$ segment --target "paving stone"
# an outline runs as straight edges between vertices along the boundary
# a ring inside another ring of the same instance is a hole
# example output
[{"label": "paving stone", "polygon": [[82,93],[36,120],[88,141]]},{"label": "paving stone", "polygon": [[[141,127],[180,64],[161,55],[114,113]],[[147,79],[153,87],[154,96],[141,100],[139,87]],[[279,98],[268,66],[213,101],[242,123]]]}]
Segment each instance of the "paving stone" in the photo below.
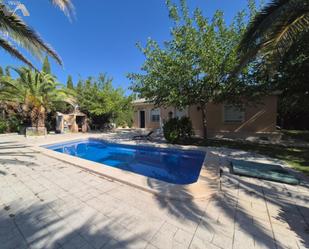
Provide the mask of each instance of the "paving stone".
[{"label": "paving stone", "polygon": [[103,248],[112,238],[113,240],[113,236],[110,235],[103,232],[102,233],[98,232],[97,233],[93,233],[86,231],[88,232],[82,232],[81,235],[82,236],[84,240],[86,240],[88,244],[92,246],[94,248],[98,249]]},{"label": "paving stone", "polygon": [[173,240],[179,243],[185,247],[188,248],[193,237],[193,234],[186,232],[180,229],[179,229],[174,236]]},{"label": "paving stone", "polygon": [[206,242],[211,242],[213,239],[215,231],[212,226],[212,225],[205,221],[203,221],[198,227],[197,229],[194,237],[197,237],[202,240]]},{"label": "paving stone", "polygon": [[87,246],[90,247],[89,243],[87,243],[85,239],[78,235],[74,235],[71,239],[69,239],[65,242],[62,244],[61,242],[61,247],[64,249],[81,249],[87,247]]},{"label": "paving stone", "polygon": [[159,232],[165,234],[166,236],[170,236],[173,237],[176,233],[178,230],[179,229],[175,226],[171,224],[166,222],[166,224],[165,222],[161,228],[160,228]]},{"label": "paving stone", "polygon": [[256,238],[255,241],[255,248],[262,249],[272,249],[283,248],[283,245],[281,244],[279,245],[281,246],[277,247],[274,240],[269,238],[268,239],[262,238],[260,239]]},{"label": "paving stone", "polygon": [[[0,163],[0,168],[6,175],[0,175],[0,210],[0,247],[28,248],[19,231],[24,235],[31,248],[48,248],[57,249],[76,248],[80,249],[99,248],[146,248],[150,249],[167,248],[193,248],[197,249],[240,248],[309,248],[308,224],[309,214],[308,208],[309,194],[306,188],[229,175],[228,170],[224,170],[222,181],[222,192],[210,200],[167,201],[131,187],[89,173],[73,166],[25,148],[13,151],[21,155],[4,157],[13,161],[4,165]],[[260,160],[258,156],[247,155],[236,150],[213,150],[221,156],[212,162],[223,167],[229,163],[230,158],[236,158],[244,155],[255,160]],[[10,206],[9,210],[4,210],[4,206]],[[9,148],[0,152],[10,152]],[[32,158],[24,157],[31,153]],[[24,141],[22,137],[17,137],[20,141]],[[277,246],[273,237],[274,232]]]},{"label": "paving stone", "polygon": [[153,245],[148,243],[145,249],[159,249],[157,247],[153,246]]},{"label": "paving stone", "polygon": [[233,248],[237,249],[254,248],[255,244],[253,236],[252,236],[245,231],[244,230],[240,230],[236,229],[235,232],[234,237]]},{"label": "paving stone", "polygon": [[[192,249],[203,249],[207,247],[204,245],[206,245],[205,241],[200,238],[196,236],[194,236],[189,248]],[[209,244],[209,242],[206,243]]]},{"label": "paving stone", "polygon": [[210,242],[206,242],[197,237],[194,237],[191,244],[189,248],[192,249],[221,249],[221,248],[215,245]]},{"label": "paving stone", "polygon": [[173,238],[172,236],[168,236],[163,233],[159,232],[154,237],[150,242],[150,243],[158,248],[162,249],[165,248],[172,248],[173,242]]},{"label": "paving stone", "polygon": [[226,249],[231,248],[232,248],[232,244],[233,240],[231,237],[226,236],[223,234],[219,232],[218,232],[214,234],[214,237],[211,243],[217,246],[218,247]]},{"label": "paving stone", "polygon": [[119,249],[124,248],[124,245],[118,241],[113,239],[109,240],[102,248],[107,249]]},{"label": "paving stone", "polygon": [[25,243],[24,239],[19,235],[13,238],[2,240],[1,247],[1,249],[23,249],[28,248],[28,246],[26,242]]}]

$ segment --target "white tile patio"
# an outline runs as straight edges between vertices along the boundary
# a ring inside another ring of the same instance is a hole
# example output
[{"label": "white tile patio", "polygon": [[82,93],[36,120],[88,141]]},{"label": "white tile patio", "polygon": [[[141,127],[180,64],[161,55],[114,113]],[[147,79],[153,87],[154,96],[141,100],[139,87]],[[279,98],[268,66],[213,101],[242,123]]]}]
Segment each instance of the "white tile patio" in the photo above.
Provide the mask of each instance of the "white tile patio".
[{"label": "white tile patio", "polygon": [[[222,190],[212,199],[200,199],[172,200],[151,194],[126,185],[94,174],[34,151],[29,144],[40,143],[37,139],[25,139],[18,136],[6,136],[0,138],[0,249],[31,248],[109,248],[190,248],[194,249],[231,248],[309,248],[309,191],[307,187],[281,184],[235,176],[225,172],[222,178]],[[221,167],[225,166],[229,157],[237,155],[236,151],[213,149],[220,157]],[[60,137],[48,138],[56,140]]]}]

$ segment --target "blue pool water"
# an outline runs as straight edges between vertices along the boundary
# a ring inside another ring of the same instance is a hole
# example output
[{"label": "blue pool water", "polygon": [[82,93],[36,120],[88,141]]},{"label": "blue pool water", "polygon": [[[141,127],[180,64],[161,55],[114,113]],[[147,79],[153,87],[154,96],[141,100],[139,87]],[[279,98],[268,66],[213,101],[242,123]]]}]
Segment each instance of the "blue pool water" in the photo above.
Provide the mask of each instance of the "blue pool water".
[{"label": "blue pool water", "polygon": [[177,184],[188,184],[196,182],[199,176],[200,172],[205,156],[205,152],[197,151],[188,151],[172,149],[163,149],[151,147],[128,145],[110,143],[101,140],[89,139],[88,140],[72,141],[74,142],[51,145],[44,147],[52,150],[103,164],[109,166],[132,172],[167,182]]}]

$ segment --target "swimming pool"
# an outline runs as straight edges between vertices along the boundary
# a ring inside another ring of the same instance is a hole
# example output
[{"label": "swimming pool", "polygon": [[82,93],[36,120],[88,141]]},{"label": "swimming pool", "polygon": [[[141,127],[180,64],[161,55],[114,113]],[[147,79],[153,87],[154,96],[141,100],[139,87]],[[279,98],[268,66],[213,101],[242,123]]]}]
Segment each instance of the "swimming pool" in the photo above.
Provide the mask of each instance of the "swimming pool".
[{"label": "swimming pool", "polygon": [[73,142],[44,146],[45,148],[96,162],[101,163],[103,167],[107,165],[113,167],[132,172],[137,174],[175,184],[190,184],[196,182],[199,176],[200,172],[206,153],[201,151],[170,149],[163,149],[159,148],[134,145],[129,145],[110,143],[102,140],[92,139],[85,139],[87,140],[71,141]]}]

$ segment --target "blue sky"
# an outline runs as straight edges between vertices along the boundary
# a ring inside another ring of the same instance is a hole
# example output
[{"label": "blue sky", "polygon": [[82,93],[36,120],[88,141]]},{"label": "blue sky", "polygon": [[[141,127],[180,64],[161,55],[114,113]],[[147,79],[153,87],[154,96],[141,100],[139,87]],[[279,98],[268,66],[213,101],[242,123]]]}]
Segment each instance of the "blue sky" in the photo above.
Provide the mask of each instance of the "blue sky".
[{"label": "blue sky", "polygon": [[[65,66],[61,67],[51,61],[53,74],[57,76],[60,82],[65,83],[68,75],[72,75],[75,84],[79,77],[96,76],[101,72],[105,72],[114,79],[114,86],[123,87],[128,94],[129,81],[125,75],[130,72],[138,72],[144,60],[143,56],[136,47],[136,41],[145,44],[148,36],[160,42],[169,39],[169,31],[172,25],[168,17],[168,13],[165,4],[165,0],[79,0],[73,0],[76,10],[76,20],[70,22],[62,12],[52,6],[48,0],[22,0],[31,14],[23,19],[40,34],[59,54],[63,60]],[[200,7],[206,16],[211,17],[217,8],[225,12],[225,21],[229,22],[239,9],[246,8],[247,0],[187,0],[191,11],[196,7]],[[23,65],[0,49],[0,65]],[[39,68],[41,63],[32,58],[32,60]]]}]

